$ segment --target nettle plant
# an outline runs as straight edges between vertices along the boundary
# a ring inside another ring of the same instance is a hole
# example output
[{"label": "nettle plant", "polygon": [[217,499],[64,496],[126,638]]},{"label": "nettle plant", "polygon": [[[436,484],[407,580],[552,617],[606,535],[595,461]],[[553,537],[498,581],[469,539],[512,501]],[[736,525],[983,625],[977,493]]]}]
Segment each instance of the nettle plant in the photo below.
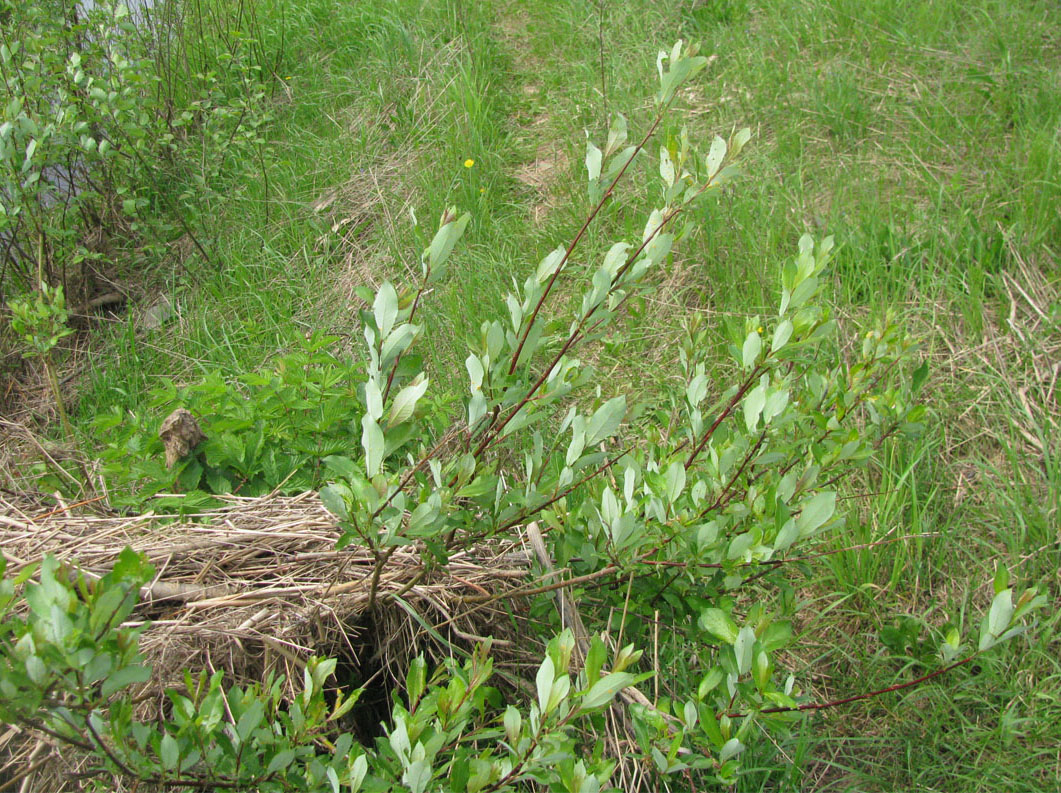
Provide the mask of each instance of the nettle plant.
[{"label": "nettle plant", "polygon": [[[511,539],[533,521],[566,578],[533,583],[505,597],[542,597],[535,609],[546,615],[548,593],[564,587],[576,603],[592,588],[597,602],[556,632],[536,673],[532,702],[508,701],[488,685],[492,665],[482,647],[463,665],[447,660],[431,675],[423,658],[413,662],[383,735],[371,746],[356,743],[337,726],[358,692],[326,705],[321,690],[335,662],[311,659],[299,700],[281,703],[275,683],[224,690],[219,676],[188,678],[168,722],[138,723],[122,687],[143,678],[133,633],[120,628],[136,586],[152,573],[124,557],[121,570],[73,598],[71,579],[48,560],[26,592],[30,615],[3,621],[2,645],[7,661],[0,682],[5,718],[44,730],[93,752],[106,770],[162,784],[285,790],[501,791],[540,784],[575,793],[607,790],[616,766],[604,740],[605,710],[626,701],[632,740],[623,751],[647,773],[732,784],[740,774],[742,750],[765,733],[784,733],[803,712],[835,704],[809,701],[777,655],[794,640],[788,618],[797,604],[785,577],[790,561],[814,559],[800,549],[827,532],[842,532],[836,488],[889,438],[915,430],[925,411],[912,400],[925,370],[912,370],[911,344],[891,318],[881,321],[845,359],[834,344],[836,325],[820,302],[833,242],[801,238],[796,257],[783,266],[777,315],[749,318],[731,347],[733,377],[723,385],[712,379],[720,367],[706,359],[710,330],[693,322],[680,350],[685,388],[634,416],[625,396],[604,394],[591,367],[574,356],[602,334],[665,265],[677,237],[674,221],[731,178],[750,133],[745,129],[699,153],[684,131],[658,147],[663,201],[648,213],[641,238],[610,245],[566,316],[549,308],[561,296],[560,279],[576,270],[573,255],[658,131],[680,85],[708,62],[680,43],[657,60],[661,82],[654,119],[638,142],[627,146],[626,121],[617,118],[602,149],[589,142],[586,159],[593,207],[571,242],[551,252],[506,300],[503,317],[483,324],[465,362],[469,381],[461,417],[441,432],[423,409],[431,382],[419,366],[402,365],[424,328],[420,308],[432,286],[441,280],[469,218],[448,210],[422,260],[422,281],[407,291],[384,282],[361,315],[368,358],[361,386],[360,454],[327,460],[343,476],[320,492],[344,532],[339,546],[359,544],[376,559],[370,608],[375,606],[378,579],[399,546],[421,548],[423,573],[455,553],[492,539]],[[1002,569],[975,649],[965,650],[957,627],[942,631],[939,667],[921,678],[844,701],[916,684],[959,666],[1022,630],[1021,620],[1044,601],[1030,589],[1016,598]],[[682,638],[684,674],[666,675],[664,696],[650,699],[634,687],[657,673],[635,647],[654,627]]]},{"label": "nettle plant", "polygon": [[[295,493],[320,487],[337,473],[328,465],[349,449],[351,433],[361,426],[356,384],[364,378],[358,365],[340,359],[327,350],[338,338],[316,333],[298,340],[298,348],[274,361],[270,367],[229,380],[216,373],[197,383],[179,386],[171,382],[152,390],[143,410],[123,411],[115,407],[92,418],[92,431],[102,441],[97,451],[107,483],[110,505],[126,509],[150,508],[157,511],[193,512],[218,503],[214,495],[232,493],[252,497],[274,492]],[[165,463],[158,418],[182,406],[198,418],[206,438],[191,454],[169,469]],[[63,485],[59,479],[44,479],[41,484],[51,489]],[[183,495],[165,496],[175,490]]]}]

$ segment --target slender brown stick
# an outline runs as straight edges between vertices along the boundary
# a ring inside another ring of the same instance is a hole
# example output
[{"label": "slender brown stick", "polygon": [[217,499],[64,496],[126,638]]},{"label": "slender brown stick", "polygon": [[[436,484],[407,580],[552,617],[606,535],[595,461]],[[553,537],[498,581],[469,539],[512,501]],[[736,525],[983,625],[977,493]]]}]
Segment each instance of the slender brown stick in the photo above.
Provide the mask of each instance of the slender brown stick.
[{"label": "slender brown stick", "polygon": [[684,465],[685,469],[689,469],[721,423],[729,416],[760,374],[762,367],[757,365],[724,409],[718,416],[691,452]]},{"label": "slender brown stick", "polygon": [[[971,662],[981,654],[977,651],[969,656],[940,669],[911,681],[864,693],[822,703],[805,703],[800,705],[787,707],[781,706],[767,708],[754,712],[760,714],[773,714],[780,713],[824,710],[853,702],[869,699],[888,693],[901,690],[919,685]],[[728,718],[742,718],[751,715],[751,713],[725,713]]]}]

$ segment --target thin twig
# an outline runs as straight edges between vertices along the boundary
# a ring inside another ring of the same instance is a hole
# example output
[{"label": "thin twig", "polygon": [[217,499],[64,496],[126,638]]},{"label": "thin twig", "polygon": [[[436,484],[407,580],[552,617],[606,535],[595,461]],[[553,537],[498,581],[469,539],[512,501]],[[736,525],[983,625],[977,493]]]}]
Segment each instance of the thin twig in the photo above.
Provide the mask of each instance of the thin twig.
[{"label": "thin twig", "polygon": [[[778,706],[755,711],[756,714],[773,714],[791,712],[816,711],[835,707],[880,696],[887,693],[898,691],[917,686],[971,662],[980,655],[978,651],[945,667],[907,682],[868,692],[822,703],[806,703],[795,706]],[[751,713],[725,713],[728,718],[743,718],[753,714]]]}]

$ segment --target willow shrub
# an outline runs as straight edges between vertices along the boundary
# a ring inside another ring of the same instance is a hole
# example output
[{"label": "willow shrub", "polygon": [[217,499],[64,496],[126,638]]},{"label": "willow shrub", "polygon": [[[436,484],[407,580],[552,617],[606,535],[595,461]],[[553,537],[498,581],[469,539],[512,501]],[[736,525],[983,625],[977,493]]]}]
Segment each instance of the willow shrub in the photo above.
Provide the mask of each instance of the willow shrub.
[{"label": "willow shrub", "polygon": [[[138,722],[125,688],[149,676],[136,649],[136,631],[120,627],[151,571],[129,551],[109,576],[91,586],[77,585],[49,558],[33,583],[4,579],[0,716],[70,742],[95,755],[100,771],[178,787],[292,790],[500,791],[535,783],[578,793],[607,789],[616,764],[601,739],[604,712],[624,690],[658,673],[634,646],[609,646],[607,614],[623,614],[625,635],[644,642],[646,621],[657,621],[667,636],[681,635],[686,676],[668,674],[666,698],[625,697],[636,748],[648,773],[729,782],[737,779],[745,746],[788,728],[805,712],[828,704],[809,701],[777,655],[794,640],[788,619],[797,605],[785,573],[822,534],[843,535],[836,490],[843,478],[871,459],[887,438],[916,430],[925,413],[912,396],[926,372],[911,360],[912,345],[892,319],[884,319],[846,358],[838,354],[835,323],[820,300],[833,242],[802,237],[795,257],[781,268],[779,308],[771,317],[749,317],[731,346],[732,377],[721,384],[707,374],[711,330],[692,323],[680,351],[684,387],[638,415],[577,355],[608,329],[630,300],[644,293],[682,235],[676,222],[733,176],[748,129],[699,151],[685,132],[658,145],[662,201],[645,216],[641,238],[613,243],[579,294],[556,309],[559,279],[575,274],[574,254],[621,184],[639,168],[680,86],[707,64],[680,44],[659,56],[655,117],[638,142],[629,144],[625,119],[616,118],[603,148],[589,142],[586,157],[592,210],[573,240],[549,253],[508,298],[498,318],[484,323],[465,362],[468,377],[461,417],[440,433],[427,373],[408,363],[417,338],[431,330],[420,321],[422,302],[442,279],[469,217],[449,210],[422,258],[422,279],[410,290],[383,283],[361,314],[366,354],[351,456],[329,455],[326,464],[342,476],[320,492],[345,533],[339,545],[363,544],[375,555],[377,579],[398,547],[420,547],[425,569],[482,540],[510,535],[537,521],[576,595],[593,585],[599,602],[581,614],[588,636],[564,629],[548,643],[530,701],[498,702],[486,648],[430,672],[422,657],[410,663],[404,691],[375,745],[361,745],[337,726],[360,692],[323,697],[335,660],[310,659],[299,698],[282,702],[279,681],[225,689],[220,674],[189,676],[166,721]],[[1021,630],[1021,619],[1043,601],[1030,590],[1016,598],[1002,569],[975,648],[966,650],[957,627],[941,631],[939,667],[922,680],[964,663]],[[30,608],[25,619],[10,614],[18,591]]]}]

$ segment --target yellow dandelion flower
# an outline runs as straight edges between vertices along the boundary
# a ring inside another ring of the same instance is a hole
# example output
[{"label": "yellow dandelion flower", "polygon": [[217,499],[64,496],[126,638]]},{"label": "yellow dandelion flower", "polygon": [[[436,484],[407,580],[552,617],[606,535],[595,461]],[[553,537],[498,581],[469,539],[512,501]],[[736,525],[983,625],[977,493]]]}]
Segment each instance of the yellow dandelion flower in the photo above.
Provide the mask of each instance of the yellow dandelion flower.
[{"label": "yellow dandelion flower", "polygon": [[469,169],[473,167],[475,163],[474,159],[469,158],[464,161],[464,167]]}]

